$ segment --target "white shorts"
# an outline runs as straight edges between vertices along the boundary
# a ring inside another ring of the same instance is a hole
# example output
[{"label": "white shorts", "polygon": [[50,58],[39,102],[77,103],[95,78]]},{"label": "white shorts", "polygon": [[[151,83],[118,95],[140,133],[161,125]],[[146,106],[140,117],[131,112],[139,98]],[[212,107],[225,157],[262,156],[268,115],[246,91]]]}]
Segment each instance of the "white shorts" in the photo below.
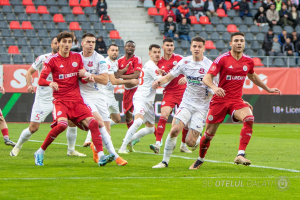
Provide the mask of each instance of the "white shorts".
[{"label": "white shorts", "polygon": [[106,101],[104,99],[100,98],[93,98],[95,99],[89,98],[85,98],[83,97],[84,102],[91,111],[92,113],[94,112],[98,112],[104,121],[110,121],[109,114]]},{"label": "white shorts", "polygon": [[53,111],[53,102],[51,101],[44,101],[37,99],[34,102],[32,109],[30,121],[39,123],[44,122],[44,121],[49,114]]},{"label": "white shorts", "polygon": [[148,122],[154,125],[155,123],[155,116],[154,107],[152,103],[148,102],[147,102],[136,100],[133,101],[134,109],[134,115],[138,114],[142,114],[143,116],[143,123]]},{"label": "white shorts", "polygon": [[205,124],[207,112],[207,110],[193,110],[186,107],[182,107],[180,106],[177,110],[175,115],[174,118],[178,119],[184,123],[186,125],[188,122],[189,124],[189,128],[193,129],[201,133]]},{"label": "white shorts", "polygon": [[119,109],[119,105],[118,101],[116,101],[115,97],[113,92],[109,94],[106,93],[104,97],[105,100],[107,104],[108,108],[109,115],[110,114],[118,114],[120,113]]}]

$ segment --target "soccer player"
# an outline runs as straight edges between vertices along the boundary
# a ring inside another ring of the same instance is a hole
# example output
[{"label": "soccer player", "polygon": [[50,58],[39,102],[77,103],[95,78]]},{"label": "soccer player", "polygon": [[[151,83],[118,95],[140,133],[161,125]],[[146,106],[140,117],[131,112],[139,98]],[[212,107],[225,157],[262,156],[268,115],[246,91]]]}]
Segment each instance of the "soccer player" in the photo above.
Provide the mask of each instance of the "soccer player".
[{"label": "soccer player", "polygon": [[[270,88],[265,85],[254,71],[254,63],[251,58],[243,53],[245,45],[245,38],[244,33],[236,32],[231,35],[230,41],[231,51],[223,54],[216,58],[209,70],[203,79],[203,83],[212,89],[215,95],[212,98],[206,120],[206,127],[205,132],[200,141],[199,157],[190,167],[190,169],[198,169],[203,164],[206,153],[210,145],[210,142],[213,138],[220,124],[225,118],[226,114],[230,114],[234,122],[243,121],[243,127],[240,134],[240,140],[238,153],[234,161],[237,164],[250,165],[251,161],[245,158],[245,151],[252,135],[252,128],[254,121],[254,117],[250,108],[242,101],[242,89],[246,76],[255,84],[270,93],[277,93],[281,94],[280,90],[276,88]],[[218,73],[220,76],[219,85],[215,86],[212,80]]]},{"label": "soccer player", "polygon": [[177,110],[172,122],[172,128],[166,139],[163,160],[158,164],[152,167],[155,168],[163,168],[167,167],[172,153],[176,146],[177,137],[183,127],[188,124],[189,130],[186,141],[189,146],[194,146],[202,131],[205,124],[205,118],[212,95],[207,86],[202,83],[202,79],[209,69],[211,65],[212,61],[203,55],[205,51],[205,39],[199,36],[192,38],[190,48],[192,55],[182,59],[170,73],[155,81],[152,85],[155,90],[160,85],[172,80],[181,74],[185,75],[187,82],[187,86],[178,110]]},{"label": "soccer player", "polygon": [[[96,37],[91,33],[87,33],[83,35],[81,43],[83,50],[80,54],[81,54],[84,66],[87,72],[94,78],[95,82],[85,83],[79,82],[80,92],[84,102],[88,107],[91,111],[93,115],[98,122],[103,142],[106,148],[111,155],[114,155],[115,162],[119,165],[126,165],[127,161],[123,159],[116,153],[110,136],[105,127],[109,127],[109,115],[106,102],[103,96],[99,91],[103,90],[99,84],[104,84],[105,86],[108,82],[108,73],[113,70],[108,68],[106,62],[103,56],[99,54],[95,51]],[[91,147],[94,152],[94,160],[98,163],[99,158],[93,144],[91,144]]]},{"label": "soccer player", "polygon": [[[135,55],[134,54],[136,44],[132,41],[130,40],[125,43],[125,56],[123,56],[118,60],[118,64],[119,70],[117,74],[119,76],[116,78],[123,78],[124,80],[137,79],[138,79],[142,70],[142,59]],[[125,91],[123,95],[123,107],[125,116],[125,120],[128,128],[128,130],[133,123],[132,113],[133,111],[133,105],[132,100],[133,96],[137,89],[137,86],[134,84],[126,83],[125,85],[124,83],[125,89]],[[126,68],[127,67],[129,68],[125,71],[119,71],[125,68]]]},{"label": "soccer player", "polygon": [[[134,121],[132,125],[128,130],[122,145],[118,152],[118,153],[129,154],[126,150],[126,145],[131,153],[134,151],[131,142],[144,136],[149,134],[154,133],[155,129],[154,127],[155,123],[155,114],[153,105],[156,93],[156,89],[152,89],[152,82],[161,77],[162,70],[161,70],[156,66],[160,58],[161,52],[160,46],[156,44],[152,44],[149,48],[149,53],[150,59],[145,65],[142,70],[140,78],[140,83],[136,92],[133,97],[134,113],[135,117]],[[144,122],[146,127],[141,129],[137,133],[137,131]]]},{"label": "soccer player", "polygon": [[[59,52],[50,56],[45,60],[43,69],[40,76],[38,83],[41,86],[50,86],[53,90],[54,101],[53,99],[54,107],[53,116],[54,120],[52,127],[41,147],[35,153],[35,164],[40,166],[43,165],[44,153],[48,146],[54,141],[57,136],[67,128],[68,120],[69,119],[80,128],[84,130],[91,129],[93,141],[97,149],[99,160],[99,165],[102,166],[113,160],[114,155],[104,155],[103,150],[101,134],[99,130],[99,125],[88,108],[84,103],[80,93],[78,77],[85,77],[84,81],[93,81],[94,79],[83,67],[81,55],[70,51],[74,37],[73,33],[65,31],[58,34],[57,36],[57,40],[59,44]],[[53,82],[48,81],[47,78],[52,72]]]},{"label": "soccer player", "polygon": [[[9,139],[9,137],[8,128],[5,120],[2,113],[1,108],[0,111],[0,128],[3,135],[5,145],[14,147],[15,145],[15,143]],[[0,85],[0,92],[3,94],[5,94],[5,90],[3,86]]]},{"label": "soccer player", "polygon": [[[29,140],[32,135],[39,129],[40,123],[44,121],[49,114],[53,111],[53,91],[51,87],[43,86],[38,86],[36,91],[35,100],[32,109],[30,122],[29,127],[23,130],[16,145],[9,154],[12,156],[17,156],[24,143]],[[39,76],[40,76],[45,60],[50,56],[58,52],[58,46],[57,37],[53,37],[51,44],[52,52],[39,56],[29,69],[26,74],[27,90],[30,93],[34,93],[35,89],[32,83],[32,74],[38,71]],[[68,143],[68,147],[67,156],[87,156],[75,150],[75,146],[77,134],[77,129],[72,122],[68,122],[72,127],[68,127],[66,135]],[[52,74],[48,74],[47,81],[52,81]]]},{"label": "soccer player", "polygon": [[[160,153],[154,150],[161,146],[162,135],[163,136],[168,118],[172,111],[175,106],[179,106],[181,102],[184,92],[186,88],[186,84],[182,85],[178,84],[179,80],[185,75],[180,75],[173,79],[166,87],[163,92],[163,99],[161,105],[161,115],[159,121],[157,125],[156,138],[156,143],[149,146],[152,150],[156,153]],[[174,53],[174,42],[172,38],[167,38],[163,40],[162,50],[164,50],[164,54],[161,58],[158,63],[158,67],[168,73],[172,70],[183,57],[180,55]],[[186,146],[185,140],[188,130],[186,127],[182,129],[182,140],[180,148],[180,151],[186,153],[192,153]]]}]

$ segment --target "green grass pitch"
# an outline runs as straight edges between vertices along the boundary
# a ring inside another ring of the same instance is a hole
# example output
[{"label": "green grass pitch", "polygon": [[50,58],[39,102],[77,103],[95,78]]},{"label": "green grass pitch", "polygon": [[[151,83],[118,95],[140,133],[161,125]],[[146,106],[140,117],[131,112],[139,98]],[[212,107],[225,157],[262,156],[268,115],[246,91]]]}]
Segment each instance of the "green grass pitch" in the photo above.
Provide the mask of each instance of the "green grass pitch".
[{"label": "green grass pitch", "polygon": [[[189,155],[178,152],[181,139],[180,135],[168,168],[160,169],[151,168],[162,160],[162,155],[154,155],[148,146],[156,141],[153,135],[145,136],[135,147],[136,152],[123,156],[128,162],[128,166],[117,166],[115,162],[99,168],[92,158],[92,153],[90,149],[81,147],[85,139],[86,133],[78,129],[77,144],[76,148],[79,152],[87,154],[87,157],[68,157],[65,132],[60,135],[45,153],[44,166],[35,166],[33,154],[40,146],[50,129],[49,124],[41,124],[40,130],[32,136],[31,141],[24,144],[22,149],[17,157],[10,157],[9,153],[11,149],[2,143],[0,147],[0,199],[87,199],[219,199],[299,199],[300,193],[300,125],[282,124],[255,124],[253,136],[247,149],[247,158],[253,162],[249,167],[233,164],[238,148],[241,124],[222,124],[212,142],[206,157],[206,161],[199,170],[192,170],[188,169],[198,156],[198,150]],[[122,124],[112,127],[111,133],[114,146],[118,149],[127,130],[126,125]],[[8,124],[11,139],[16,142],[22,130],[27,127],[28,123]],[[164,141],[172,125],[167,125]]]}]

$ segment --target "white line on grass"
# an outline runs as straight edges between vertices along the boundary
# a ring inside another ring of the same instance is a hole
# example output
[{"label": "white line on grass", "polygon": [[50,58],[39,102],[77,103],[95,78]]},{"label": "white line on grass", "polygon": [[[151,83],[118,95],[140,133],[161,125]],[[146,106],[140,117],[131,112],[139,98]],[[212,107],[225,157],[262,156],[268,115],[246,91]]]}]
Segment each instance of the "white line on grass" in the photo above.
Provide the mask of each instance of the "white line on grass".
[{"label": "white line on grass", "polygon": [[[249,167],[261,168],[266,169],[270,169],[284,171],[300,173],[300,171],[298,170],[293,169],[289,169],[273,167],[264,166],[254,165],[249,165]],[[235,163],[222,161],[210,160],[205,160],[206,162],[221,163],[229,164],[233,164]],[[191,160],[195,160],[195,158],[186,157],[182,156],[172,155],[171,157],[179,158],[184,159]],[[135,151],[135,153],[147,154],[152,155],[158,155],[162,156],[164,154],[156,154],[147,152]],[[28,140],[28,141],[40,143],[43,143],[43,141],[32,140]],[[65,143],[54,143],[54,142],[51,144],[66,145],[68,145]],[[80,145],[75,145],[81,147],[83,147]],[[118,150],[117,148],[116,150]]]}]

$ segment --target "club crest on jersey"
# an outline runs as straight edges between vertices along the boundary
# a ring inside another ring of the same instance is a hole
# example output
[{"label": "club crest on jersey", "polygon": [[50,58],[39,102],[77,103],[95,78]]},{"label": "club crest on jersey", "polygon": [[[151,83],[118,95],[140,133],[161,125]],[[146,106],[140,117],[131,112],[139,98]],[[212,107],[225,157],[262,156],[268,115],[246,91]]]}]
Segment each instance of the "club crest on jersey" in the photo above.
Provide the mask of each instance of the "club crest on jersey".
[{"label": "club crest on jersey", "polygon": [[59,116],[63,113],[60,111],[59,111],[57,112],[57,116]]},{"label": "club crest on jersey", "polygon": [[158,75],[159,74],[157,68],[155,71],[156,75]]},{"label": "club crest on jersey", "polygon": [[174,60],[173,65],[177,65],[177,61],[175,61]]},{"label": "club crest on jersey", "polygon": [[107,64],[108,69],[110,69],[111,68],[109,64]]},{"label": "club crest on jersey", "polygon": [[73,62],[72,65],[73,67],[77,67],[78,66],[77,62]]},{"label": "club crest on jersey", "polygon": [[205,72],[204,68],[201,68],[199,71],[200,74],[204,74]]},{"label": "club crest on jersey", "polygon": [[209,121],[212,121],[213,120],[213,116],[211,115],[209,115],[208,118]]},{"label": "club crest on jersey", "polygon": [[248,67],[245,65],[244,67],[243,65],[243,70],[246,71],[247,71]]},{"label": "club crest on jersey", "polygon": [[[89,67],[93,67],[93,61],[88,61],[90,62],[86,65]],[[76,66],[77,66],[77,65],[76,64]]]},{"label": "club crest on jersey", "polygon": [[160,104],[163,105],[165,104],[165,101],[164,101]]},{"label": "club crest on jersey", "polygon": [[189,62],[190,61],[185,61],[184,64],[188,64]]},{"label": "club crest on jersey", "polygon": [[215,71],[216,70],[216,66],[214,64],[210,69],[211,71]]}]

